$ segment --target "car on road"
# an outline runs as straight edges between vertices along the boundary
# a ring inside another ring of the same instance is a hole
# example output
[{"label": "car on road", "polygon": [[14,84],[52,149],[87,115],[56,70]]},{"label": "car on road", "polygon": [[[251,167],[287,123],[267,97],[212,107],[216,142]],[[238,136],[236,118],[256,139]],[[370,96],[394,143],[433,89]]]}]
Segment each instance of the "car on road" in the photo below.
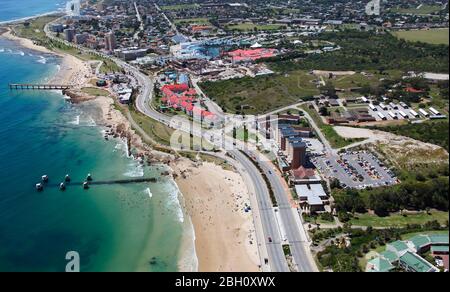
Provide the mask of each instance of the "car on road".
[{"label": "car on road", "polygon": [[273,241],[271,237],[268,237],[269,244],[270,243],[274,242]]}]

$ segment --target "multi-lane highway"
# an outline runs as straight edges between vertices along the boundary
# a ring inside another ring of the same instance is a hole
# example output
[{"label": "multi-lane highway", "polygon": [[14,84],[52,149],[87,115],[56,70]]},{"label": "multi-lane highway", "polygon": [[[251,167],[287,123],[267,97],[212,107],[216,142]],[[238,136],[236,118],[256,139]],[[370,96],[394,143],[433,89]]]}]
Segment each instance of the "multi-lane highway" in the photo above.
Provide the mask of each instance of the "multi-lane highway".
[{"label": "multi-lane highway", "polygon": [[266,161],[261,161],[259,164],[268,178],[273,189],[278,206],[278,211],[282,220],[285,231],[290,247],[292,256],[295,264],[299,272],[310,272],[317,271],[316,266],[312,259],[308,250],[308,241],[305,235],[300,232],[300,228],[304,227],[299,225],[295,217],[299,214],[294,212],[287,196],[286,191],[280,176],[274,168],[273,163]]}]

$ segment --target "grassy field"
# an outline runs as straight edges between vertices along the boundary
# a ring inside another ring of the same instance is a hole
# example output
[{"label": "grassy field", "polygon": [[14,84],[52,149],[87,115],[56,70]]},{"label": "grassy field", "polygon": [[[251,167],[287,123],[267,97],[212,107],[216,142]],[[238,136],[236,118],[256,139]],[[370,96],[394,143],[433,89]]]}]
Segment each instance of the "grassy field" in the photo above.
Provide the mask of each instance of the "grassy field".
[{"label": "grassy field", "polygon": [[148,135],[156,142],[163,145],[168,146],[170,145],[170,138],[174,131],[174,130],[168,127],[163,124],[153,120],[131,109],[130,113],[133,119],[145,132]]},{"label": "grassy field", "polygon": [[333,148],[341,148],[357,142],[363,140],[361,139],[355,139],[357,138],[350,139],[346,139],[342,137],[334,130],[333,126],[325,124],[322,120],[318,113],[314,110],[313,109],[309,109],[308,106],[302,105],[300,108],[309,114],[311,117],[315,122],[322,132],[325,137]]},{"label": "grassy field", "polygon": [[[393,72],[387,72],[386,71],[387,75],[382,75],[377,73],[371,72],[366,72],[374,75],[372,76],[366,76],[360,73],[356,73],[352,75],[347,75],[339,76],[330,80],[336,88],[346,89],[350,88],[367,86],[367,85],[371,86],[375,86],[380,84],[380,78],[385,78],[388,76],[392,78],[395,76],[401,75],[401,73]],[[325,77],[324,80],[328,80]]]},{"label": "grassy field", "polygon": [[416,42],[423,42],[433,44],[444,44],[449,45],[449,28],[445,29],[439,29],[419,30],[397,31],[393,34],[399,38],[409,41]]},{"label": "grassy field", "polygon": [[402,14],[424,15],[427,15],[433,13],[438,12],[443,9],[443,7],[439,5],[421,5],[421,6],[406,8],[400,8],[402,7],[394,8],[390,9],[390,12]]},{"label": "grassy field", "polygon": [[37,41],[41,41],[47,38],[46,37],[44,30],[45,25],[50,22],[60,17],[58,16],[42,16],[30,21],[30,25],[27,27],[21,24],[14,26],[14,30],[17,34],[18,36],[30,39]]},{"label": "grassy field", "polygon": [[198,8],[200,6],[197,4],[180,4],[176,5],[172,5],[162,6],[160,8],[165,11],[178,10],[185,10]]},{"label": "grassy field", "polygon": [[[166,146],[170,146],[171,137],[175,133],[174,129],[170,128],[165,125],[150,118],[141,114],[134,110],[130,110],[130,113],[134,121],[143,129],[145,133],[149,136],[156,142],[162,145]],[[206,150],[213,149],[213,147],[210,143],[203,139],[196,137],[190,138],[187,136],[186,145],[183,146],[185,150],[191,150],[194,145],[201,145]],[[189,140],[189,145],[187,145]]]},{"label": "grassy field", "polygon": [[[202,83],[201,85],[207,95],[214,100],[229,113],[243,112],[247,114],[261,114],[296,102],[305,97],[316,95],[319,91],[312,82],[314,76],[310,75],[305,71],[295,71],[288,75],[280,75],[264,76],[253,78],[248,77],[223,81]],[[240,105],[248,107],[241,110]]]},{"label": "grassy field", "polygon": [[88,94],[92,96],[108,96],[111,94],[108,91],[103,89],[91,87],[85,87],[81,89],[81,91]]},{"label": "grassy field", "polygon": [[200,152],[199,157],[202,161],[212,163],[222,167],[224,170],[235,171],[234,167],[231,165],[225,160],[218,157],[202,153],[201,154]]},{"label": "grassy field", "polygon": [[240,23],[238,24],[229,25],[225,28],[228,30],[248,31],[252,31],[256,29],[259,31],[267,31],[280,30],[283,26],[284,25],[274,24],[259,25],[252,23]]},{"label": "grassy field", "polygon": [[350,222],[354,225],[361,226],[384,227],[403,227],[409,224],[424,224],[429,221],[436,220],[442,224],[444,224],[449,218],[449,213],[441,211],[431,211],[430,214],[423,212],[418,214],[403,216],[399,214],[392,215],[387,217],[379,217],[375,215],[365,214],[357,214],[355,219],[354,217]]}]

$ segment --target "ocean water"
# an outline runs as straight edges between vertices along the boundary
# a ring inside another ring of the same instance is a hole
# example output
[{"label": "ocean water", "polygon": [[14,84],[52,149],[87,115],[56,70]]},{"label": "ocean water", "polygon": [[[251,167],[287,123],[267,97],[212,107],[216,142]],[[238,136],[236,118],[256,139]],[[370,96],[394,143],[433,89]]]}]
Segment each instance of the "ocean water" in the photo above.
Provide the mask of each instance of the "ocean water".
[{"label": "ocean water", "polygon": [[[97,110],[92,104],[70,105],[59,92],[31,91],[10,91],[6,84],[18,82],[44,82],[58,70],[59,59],[51,55],[45,55],[19,47],[15,43],[0,38],[0,245],[0,271],[64,271],[67,263],[65,256],[68,251],[77,251],[80,256],[81,271],[177,271],[181,260],[186,265],[196,265],[192,247],[185,243],[186,234],[192,238],[190,220],[184,214],[179,202],[179,192],[175,183],[167,178],[161,177],[157,183],[144,183],[125,185],[96,185],[87,190],[78,185],[69,185],[66,191],[62,192],[55,186],[62,181],[66,173],[70,174],[73,182],[82,182],[88,173],[92,173],[94,180],[113,180],[134,177],[158,177],[163,170],[163,166],[143,166],[126,155],[126,145],[121,141],[104,141],[102,133],[103,128],[97,124]],[[42,192],[36,192],[34,187],[44,173],[50,177],[50,185]]]},{"label": "ocean water", "polygon": [[5,21],[14,20],[37,15],[62,9],[64,9],[67,2],[67,0],[19,0],[21,1],[13,0],[0,0],[0,22]]}]

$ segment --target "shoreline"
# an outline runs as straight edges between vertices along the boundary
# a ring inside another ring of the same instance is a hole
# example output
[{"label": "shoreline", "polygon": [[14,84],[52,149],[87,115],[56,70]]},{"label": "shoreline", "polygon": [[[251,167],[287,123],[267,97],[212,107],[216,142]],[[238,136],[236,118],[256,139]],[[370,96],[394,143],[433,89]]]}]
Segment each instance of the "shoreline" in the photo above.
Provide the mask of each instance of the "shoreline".
[{"label": "shoreline", "polygon": [[[177,158],[172,155],[157,151],[145,143],[132,127],[131,123],[123,113],[115,108],[114,96],[87,97],[82,94],[79,98],[71,99],[71,103],[79,103],[88,107],[92,105],[99,108],[101,121],[100,126],[106,129],[105,139],[109,136],[126,140],[134,151],[132,159],[138,160],[149,165],[158,163],[171,167],[174,181],[180,192],[179,200],[183,213],[189,216],[189,224],[193,234],[186,234],[182,239],[179,262],[179,267],[182,271],[186,267],[193,266],[197,267],[197,271],[246,271],[250,272],[259,271],[259,259],[256,238],[250,213],[244,213],[243,209],[246,202],[249,204],[247,189],[239,174],[229,171],[224,171],[221,167],[211,163],[205,163],[199,165],[186,158]],[[6,32],[0,32],[0,36],[16,42],[22,47],[45,54],[50,54],[61,58],[60,68],[50,80],[55,83],[74,85],[77,90],[92,85],[88,82],[95,78],[95,74],[87,61],[83,61],[69,54],[56,52],[35,44],[30,40],[13,35],[9,27]],[[195,183],[197,179],[214,183],[210,187],[199,186]],[[216,186],[221,192],[212,191]],[[229,208],[223,208],[223,204],[229,205]],[[188,264],[189,259],[194,262]]]}]

